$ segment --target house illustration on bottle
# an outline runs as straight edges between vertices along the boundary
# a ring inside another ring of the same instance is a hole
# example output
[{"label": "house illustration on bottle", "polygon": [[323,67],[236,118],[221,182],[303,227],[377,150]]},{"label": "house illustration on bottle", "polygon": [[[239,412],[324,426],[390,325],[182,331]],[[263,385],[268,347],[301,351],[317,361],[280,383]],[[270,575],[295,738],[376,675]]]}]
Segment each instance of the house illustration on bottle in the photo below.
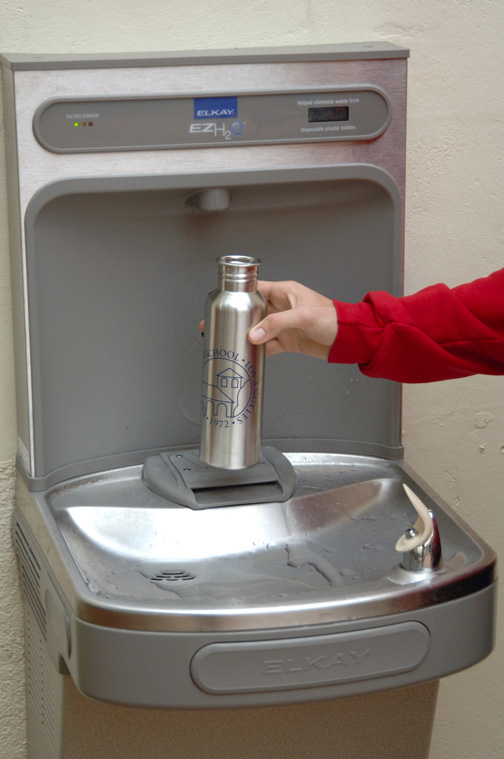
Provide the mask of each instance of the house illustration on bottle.
[{"label": "house illustration on bottle", "polygon": [[238,397],[244,386],[249,380],[244,378],[241,374],[231,367],[228,367],[215,375],[215,383],[210,385],[212,389],[211,395],[203,395],[202,400],[207,413],[211,410],[211,416],[218,416],[221,408],[224,409],[226,418],[230,419],[235,417],[239,413],[238,404]]}]

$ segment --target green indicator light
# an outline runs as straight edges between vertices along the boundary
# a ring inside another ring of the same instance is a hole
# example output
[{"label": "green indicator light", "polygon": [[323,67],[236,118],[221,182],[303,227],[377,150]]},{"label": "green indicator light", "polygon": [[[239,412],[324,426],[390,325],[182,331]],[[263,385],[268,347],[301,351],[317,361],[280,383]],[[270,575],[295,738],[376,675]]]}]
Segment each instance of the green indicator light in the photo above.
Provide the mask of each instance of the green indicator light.
[{"label": "green indicator light", "polygon": [[74,126],[77,127],[79,127],[79,122],[74,122]]}]

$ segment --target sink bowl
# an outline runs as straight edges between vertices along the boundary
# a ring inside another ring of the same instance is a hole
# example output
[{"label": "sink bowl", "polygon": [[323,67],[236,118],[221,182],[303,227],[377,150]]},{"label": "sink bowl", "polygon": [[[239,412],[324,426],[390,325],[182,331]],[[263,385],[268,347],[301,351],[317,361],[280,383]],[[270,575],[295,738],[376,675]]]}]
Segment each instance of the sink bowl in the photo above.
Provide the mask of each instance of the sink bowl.
[{"label": "sink bowl", "polygon": [[[489,556],[462,526],[456,525],[439,505],[433,505],[443,541],[444,567],[436,573],[411,573],[400,570],[401,555],[394,550],[397,539],[415,520],[415,513],[401,486],[406,481],[428,502],[428,497],[400,465],[376,459],[328,454],[289,455],[298,477],[295,495],[284,503],[270,503],[196,510],[172,504],[149,490],[142,481],[142,467],[132,467],[78,479],[50,489],[43,499],[78,572],[72,587],[64,575],[58,580],[84,620],[103,625],[104,615],[108,625],[158,630],[246,629],[288,625],[368,617],[442,602],[488,584]],[[111,602],[104,612],[103,599]]]},{"label": "sink bowl", "polygon": [[[19,483],[14,525],[22,566],[29,614],[35,615],[54,663],[62,672],[69,671],[83,694],[115,702],[152,706],[203,707],[280,703],[355,694],[430,680],[473,664],[492,650],[495,603],[495,553],[443,504],[401,463],[364,456],[286,453],[297,474],[296,491],[288,501],[192,510],[154,494],[143,481],[142,466],[132,466],[68,480],[41,493],[30,493]],[[415,522],[417,514],[403,490],[405,482],[434,513],[442,540],[443,564],[435,572],[406,569],[395,547],[397,540]]]}]

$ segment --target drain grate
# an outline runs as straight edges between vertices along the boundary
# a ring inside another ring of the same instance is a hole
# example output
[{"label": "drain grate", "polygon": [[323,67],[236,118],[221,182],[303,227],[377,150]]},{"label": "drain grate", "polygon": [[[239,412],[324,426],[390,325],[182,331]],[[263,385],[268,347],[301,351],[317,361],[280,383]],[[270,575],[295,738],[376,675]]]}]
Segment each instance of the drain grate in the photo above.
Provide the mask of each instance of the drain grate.
[{"label": "drain grate", "polygon": [[171,584],[175,583],[191,581],[196,579],[195,575],[185,570],[163,570],[151,577],[151,582],[159,585],[167,583]]}]

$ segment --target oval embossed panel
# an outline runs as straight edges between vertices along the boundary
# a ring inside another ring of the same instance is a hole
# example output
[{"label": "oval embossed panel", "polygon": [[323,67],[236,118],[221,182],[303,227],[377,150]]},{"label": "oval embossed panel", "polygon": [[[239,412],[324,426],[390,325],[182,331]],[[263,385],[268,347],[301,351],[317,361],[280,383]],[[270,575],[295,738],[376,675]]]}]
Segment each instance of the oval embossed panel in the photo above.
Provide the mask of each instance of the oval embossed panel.
[{"label": "oval embossed panel", "polygon": [[370,629],[327,635],[269,641],[211,644],[199,650],[191,662],[191,676],[200,689],[211,694],[223,694],[280,690],[334,684],[375,678],[409,671],[417,667],[424,659],[430,648],[430,633],[423,624],[416,622],[406,622]]}]

